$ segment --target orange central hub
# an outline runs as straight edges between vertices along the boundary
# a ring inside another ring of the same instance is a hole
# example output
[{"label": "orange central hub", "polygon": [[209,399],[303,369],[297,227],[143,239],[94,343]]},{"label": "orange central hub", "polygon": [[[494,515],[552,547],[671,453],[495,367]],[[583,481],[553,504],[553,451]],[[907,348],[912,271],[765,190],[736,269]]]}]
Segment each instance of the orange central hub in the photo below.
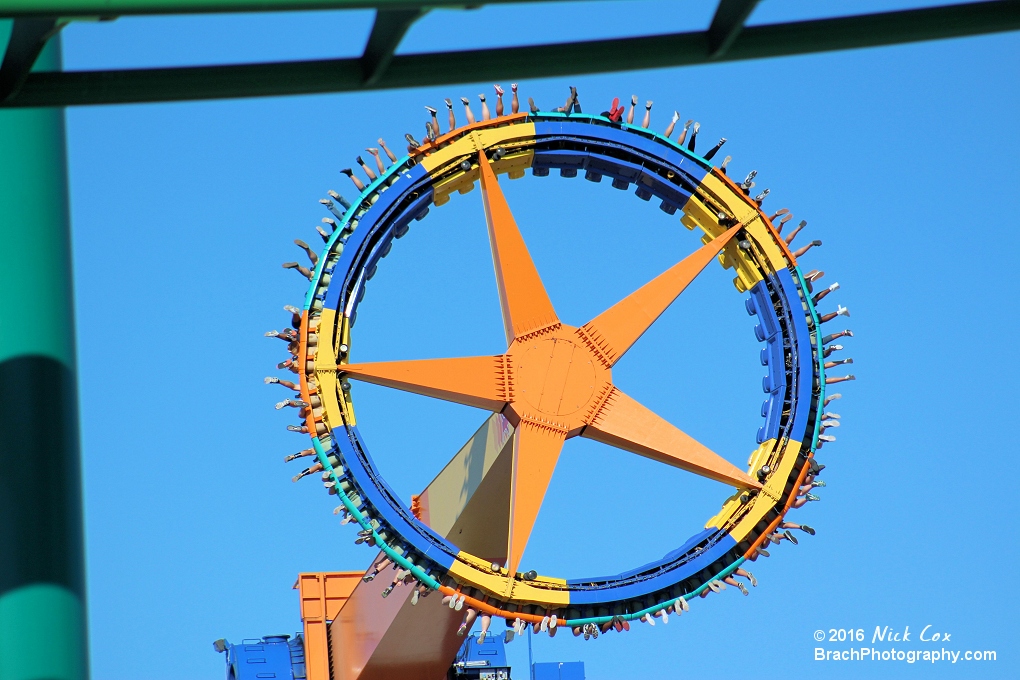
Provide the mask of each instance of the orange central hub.
[{"label": "orange central hub", "polygon": [[520,417],[539,417],[571,430],[584,426],[591,410],[587,408],[601,391],[599,386],[611,381],[610,371],[584,343],[573,327],[561,326],[556,330],[530,339],[516,340],[509,350],[513,368],[513,397],[510,408]]}]

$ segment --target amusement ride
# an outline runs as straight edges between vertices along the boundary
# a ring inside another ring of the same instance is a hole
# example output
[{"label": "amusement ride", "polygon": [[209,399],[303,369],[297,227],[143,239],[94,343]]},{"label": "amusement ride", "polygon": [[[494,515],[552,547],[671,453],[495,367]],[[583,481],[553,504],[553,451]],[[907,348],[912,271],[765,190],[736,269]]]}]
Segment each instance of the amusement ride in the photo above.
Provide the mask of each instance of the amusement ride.
[{"label": "amusement ride", "polygon": [[[788,521],[786,513],[814,500],[822,465],[815,460],[841,419],[824,409],[838,396],[827,390],[852,376],[826,373],[853,360],[829,358],[850,331],[826,332],[821,326],[848,311],[843,307],[820,315],[815,306],[839,284],[815,287],[823,273],[802,270],[797,259],[820,241],[791,249],[804,223],[789,229],[790,211],[763,212],[768,190],[753,192],[755,172],[738,182],[712,161],[723,141],[701,156],[694,149],[699,126],[686,123],[675,139],[676,116],[662,135],[640,122],[618,102],[599,115],[582,113],[575,93],[558,109],[520,111],[516,87],[507,113],[498,86],[493,117],[483,97],[478,120],[463,99],[467,125],[456,126],[450,99],[448,132],[441,133],[435,108],[422,143],[407,134],[407,153],[399,157],[382,144],[360,171],[344,170],[359,193],[349,201],[331,191],[320,253],[304,244],[313,266],[288,263],[311,282],[303,306],[289,308],[292,328],[272,334],[286,341],[292,357],[279,365],[298,374],[295,379],[267,378],[296,392],[278,407],[297,408],[311,445],[288,459],[315,461],[295,478],[320,474],[345,523],[356,525],[356,542],[378,550],[368,571],[300,574],[298,580],[302,633],[214,645],[227,656],[227,677],[338,680],[473,678],[507,680],[502,644],[522,632],[593,637],[682,614],[707,593],[754,582],[745,564],[768,554],[768,546],[814,529]],[[8,406],[0,410],[0,591],[0,679],[88,680],[89,663],[71,236],[64,107],[347,92],[687,66],[898,44],[1020,30],[1020,3],[998,0],[746,25],[759,0],[719,0],[706,26],[679,32],[549,43],[397,53],[411,25],[437,8],[459,11],[505,0],[474,3],[414,0],[0,0],[0,129],[6,172],[0,185],[2,322],[32,331],[0,338],[0,386]],[[564,442],[579,435],[727,485],[733,490],[703,527],[659,560],[609,577],[541,575],[520,561]],[[373,363],[351,361],[358,305],[382,261],[413,223],[479,183],[506,334],[506,347],[489,356]],[[624,393],[613,381],[613,365],[713,259],[732,272],[760,345],[764,402],[748,465],[739,469]],[[577,177],[633,192],[701,235],[700,249],[576,329],[561,322],[503,196],[501,183],[527,175]],[[319,59],[63,71],[59,33],[69,23],[126,16],[374,8],[372,27],[360,55]],[[405,504],[381,476],[356,421],[353,384],[359,380],[488,410],[486,422],[422,492]],[[562,663],[547,675],[534,663],[533,680],[582,678]],[[488,630],[500,618],[509,626],[502,636]]]},{"label": "amusement ride", "polygon": [[[854,376],[826,377],[826,369],[853,360],[825,361],[847,331],[825,335],[821,324],[848,313],[844,307],[822,317],[814,305],[839,285],[814,290],[820,271],[803,272],[796,259],[819,242],[791,251],[793,239],[806,223],[782,233],[792,216],[786,208],[770,216],[761,207],[769,191],[753,192],[755,172],[738,183],[711,162],[724,139],[703,157],[694,152],[698,125],[685,124],[677,139],[671,139],[677,115],[663,135],[648,128],[647,109],[643,124],[634,124],[635,96],[625,121],[618,99],[602,115],[582,114],[574,87],[566,104],[552,111],[520,112],[515,83],[511,111],[504,111],[500,86],[494,117],[482,97],[482,115],[477,119],[464,99],[468,124],[457,126],[449,99],[449,131],[440,135],[435,108],[423,142],[407,134],[407,154],[398,159],[380,139],[389,163],[374,148],[375,170],[358,157],[366,182],[344,169],[361,193],[349,201],[335,191],[320,201],[330,213],[318,229],[326,244],[318,255],[303,242],[313,267],[287,262],[311,281],[302,308],[290,307],[293,328],[266,333],[288,342],[292,357],[278,366],[296,372],[297,382],[268,378],[297,392],[276,407],[296,407],[304,420],[288,429],[310,435],[310,447],[286,459],[316,459],[295,480],[319,473],[327,491],[341,501],[335,512],[359,530],[355,542],[380,550],[368,571],[348,575],[342,603],[328,617],[328,640],[305,631],[305,665],[327,664],[324,677],[349,680],[387,677],[399,669],[402,677],[443,677],[478,619],[482,634],[471,642],[484,644],[493,618],[506,620],[506,642],[527,629],[551,635],[563,630],[586,639],[690,611],[689,601],[733,585],[745,590],[735,576],[751,577],[741,566],[765,554],[766,545],[791,538],[785,513],[812,500],[821,466],[814,459],[817,449],[835,438],[825,430],[839,425],[839,416],[823,409],[834,397],[825,388]],[[579,435],[730,486],[731,494],[699,531],[660,559],[613,576],[545,575],[524,569],[520,562],[565,440]],[[365,363],[353,362],[357,313],[366,289],[397,241],[455,192],[467,194],[479,185],[507,344],[503,353],[482,356]],[[737,467],[624,393],[613,381],[613,366],[713,260],[734,273],[733,284],[751,317],[763,367],[761,421],[745,470]],[[560,321],[501,189],[501,182],[555,173],[631,191],[702,236],[699,249],[578,328]],[[353,383],[361,381],[490,411],[488,420],[421,493],[404,503],[381,476],[356,421]]]}]

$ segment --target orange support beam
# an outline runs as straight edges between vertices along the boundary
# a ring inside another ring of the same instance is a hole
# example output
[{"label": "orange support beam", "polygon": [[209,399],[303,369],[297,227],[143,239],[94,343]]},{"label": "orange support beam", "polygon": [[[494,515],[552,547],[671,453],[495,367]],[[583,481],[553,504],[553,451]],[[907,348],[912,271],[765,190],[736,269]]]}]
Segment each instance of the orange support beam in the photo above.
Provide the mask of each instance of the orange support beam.
[{"label": "orange support beam", "polygon": [[360,571],[349,572],[324,572],[300,574],[294,586],[299,592],[300,610],[303,627],[307,680],[330,680],[328,630],[328,623],[335,619],[365,573]]}]

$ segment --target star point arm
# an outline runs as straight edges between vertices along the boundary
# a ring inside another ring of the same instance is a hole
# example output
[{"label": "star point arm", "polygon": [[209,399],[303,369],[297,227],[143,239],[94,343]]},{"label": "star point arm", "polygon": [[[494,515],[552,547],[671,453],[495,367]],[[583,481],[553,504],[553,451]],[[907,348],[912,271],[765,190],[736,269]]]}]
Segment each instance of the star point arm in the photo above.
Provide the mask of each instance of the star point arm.
[{"label": "star point arm", "polygon": [[515,338],[560,323],[531,257],[484,152],[479,151],[479,162],[481,191],[507,342],[509,345]]},{"label": "star point arm", "polygon": [[579,332],[597,346],[610,366],[614,365],[705,268],[743,226],[737,225],[728,230],[640,288],[580,328]]},{"label": "star point arm", "polygon": [[508,559],[507,568],[511,576],[516,573],[544,498],[566,437],[567,432],[523,419],[515,432],[514,453],[510,506],[509,530],[507,551]]},{"label": "star point arm", "polygon": [[618,389],[614,387],[601,408],[586,428],[582,431],[581,436],[597,441],[739,488],[761,489],[760,484],[735,466]]},{"label": "star point arm", "polygon": [[352,379],[496,412],[501,411],[509,400],[507,393],[506,363],[503,355],[438,359],[346,364],[337,365],[337,373]]}]

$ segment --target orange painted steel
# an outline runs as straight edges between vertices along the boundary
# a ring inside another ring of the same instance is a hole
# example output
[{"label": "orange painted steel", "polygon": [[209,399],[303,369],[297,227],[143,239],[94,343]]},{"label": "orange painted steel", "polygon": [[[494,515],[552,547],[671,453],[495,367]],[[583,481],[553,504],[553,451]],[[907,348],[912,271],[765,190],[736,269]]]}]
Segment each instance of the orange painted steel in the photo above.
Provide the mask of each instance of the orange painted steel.
[{"label": "orange painted steel", "polygon": [[796,485],[793,492],[791,493],[778,517],[770,523],[765,531],[755,540],[747,551],[743,555],[745,559],[749,559],[759,547],[777,527],[783,520],[786,514],[790,509],[797,496],[796,490],[802,485],[810,465],[810,460],[814,457],[812,452],[808,457],[797,478]]},{"label": "orange painted steel", "polygon": [[481,191],[500,300],[507,342],[544,328],[552,327],[559,324],[559,320],[528,250],[484,152],[480,150],[479,159]]},{"label": "orange painted steel", "polygon": [[725,183],[732,191],[735,195],[743,197],[744,201],[756,211],[760,216],[770,232],[775,242],[791,266],[796,266],[797,262],[784,240],[776,230],[769,219],[760,210],[756,203],[754,203],[750,197],[746,196],[737,184],[724,173],[716,168],[712,168],[711,173],[716,177]]},{"label": "orange painted steel", "polygon": [[[447,586],[441,586],[438,591],[445,595],[464,597],[465,605],[477,610],[482,613],[512,621],[518,618],[528,623],[535,624],[541,624],[545,618],[545,616],[512,611],[501,609],[485,602],[472,597],[465,594],[460,591]],[[565,619],[557,619],[557,625]],[[557,618],[550,613],[550,618]]]},{"label": "orange painted steel", "polygon": [[719,253],[744,225],[736,225],[628,296],[580,328],[599,347],[610,367],[614,365]]},{"label": "orange painted steel", "polygon": [[335,619],[362,577],[363,572],[320,572],[300,574],[294,588],[299,590],[300,611],[303,624],[303,634],[306,665],[307,680],[330,680],[329,655],[329,645],[327,627],[328,623]]},{"label": "orange painted steel", "polygon": [[455,612],[441,602],[442,596],[434,592],[411,605],[412,586],[399,586],[386,598],[381,597],[382,590],[390,584],[392,571],[384,570],[373,581],[360,583],[330,626],[330,638],[333,674],[331,680],[440,680],[445,677],[464,639],[455,635],[461,621],[461,612]]},{"label": "orange painted steel", "polygon": [[507,566],[508,574],[515,574],[526,546],[564,443],[567,431],[528,420],[522,420],[515,434],[507,552],[509,559]]},{"label": "orange painted steel", "polygon": [[760,484],[745,473],[615,387],[590,425],[582,434],[585,438],[593,439],[708,478],[739,487],[757,489],[762,488]]},{"label": "orange painted steel", "polygon": [[352,378],[371,383],[496,412],[501,411],[507,401],[505,390],[500,387],[503,377],[503,364],[501,356],[490,356],[351,364],[341,364],[337,368]]},{"label": "orange painted steel", "polygon": [[499,356],[339,365],[338,371],[356,379],[502,413],[517,429],[511,478],[507,556],[509,573],[516,573],[565,439],[580,435],[740,488],[762,488],[757,481],[615,388],[610,367],[632,345],[739,231],[740,225],[731,228],[580,329],[560,323],[487,159],[481,151],[479,155],[483,202],[508,344],[507,352]]},{"label": "orange painted steel", "polygon": [[[435,140],[425,139],[421,145],[409,153],[412,158],[423,155],[427,156],[447,143],[455,140],[478,129],[492,129],[493,119],[484,121],[480,120],[474,123],[461,126],[452,131],[440,136]],[[516,114],[508,114],[498,118],[499,122],[508,124],[524,122],[528,117],[528,113],[520,113]]]}]

